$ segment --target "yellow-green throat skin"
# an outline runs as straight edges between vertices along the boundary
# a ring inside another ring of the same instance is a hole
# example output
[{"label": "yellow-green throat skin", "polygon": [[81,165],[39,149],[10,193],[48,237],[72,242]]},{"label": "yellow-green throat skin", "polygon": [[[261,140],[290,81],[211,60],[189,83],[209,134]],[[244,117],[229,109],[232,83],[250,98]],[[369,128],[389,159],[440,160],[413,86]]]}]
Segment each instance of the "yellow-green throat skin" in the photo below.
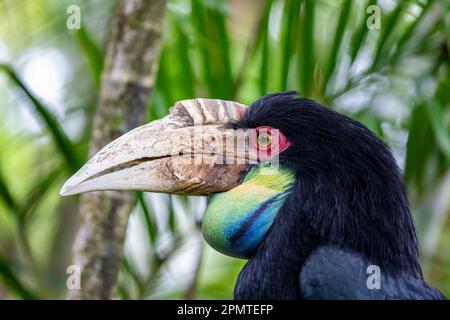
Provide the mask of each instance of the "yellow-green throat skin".
[{"label": "yellow-green throat skin", "polygon": [[205,240],[216,250],[230,256],[241,258],[249,258],[261,243],[269,229],[279,209],[290,192],[294,179],[294,173],[288,169],[274,166],[266,167],[260,165],[251,168],[240,185],[226,192],[213,195],[203,219],[202,229]]}]

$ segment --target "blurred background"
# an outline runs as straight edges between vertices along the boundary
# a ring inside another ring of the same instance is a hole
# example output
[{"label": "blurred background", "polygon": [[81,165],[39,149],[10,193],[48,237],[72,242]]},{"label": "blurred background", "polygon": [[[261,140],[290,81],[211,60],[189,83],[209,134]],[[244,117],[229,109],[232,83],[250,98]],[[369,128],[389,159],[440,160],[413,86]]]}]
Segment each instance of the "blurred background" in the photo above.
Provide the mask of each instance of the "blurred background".
[{"label": "blurred background", "polygon": [[[175,101],[195,97],[209,97],[235,100],[249,104],[265,93],[293,89],[362,122],[381,137],[392,149],[403,172],[420,239],[422,263],[426,279],[450,297],[450,1],[416,0],[405,1],[383,0],[246,0],[169,0],[163,43],[155,89],[148,110],[148,121],[164,116]],[[61,198],[58,193],[63,183],[87,158],[93,112],[97,101],[106,44],[116,1],[34,0],[0,0],[0,299],[63,298],[72,246],[79,221],[77,197]],[[231,299],[235,280],[245,261],[227,257],[212,250],[202,240],[199,222],[207,203],[205,198],[138,193],[128,225],[123,264],[119,277],[117,299],[199,298],[208,299]],[[81,29],[69,30],[66,26],[68,5],[78,5],[81,10]],[[375,12],[366,10],[372,4],[380,9],[380,30],[365,22]]]}]

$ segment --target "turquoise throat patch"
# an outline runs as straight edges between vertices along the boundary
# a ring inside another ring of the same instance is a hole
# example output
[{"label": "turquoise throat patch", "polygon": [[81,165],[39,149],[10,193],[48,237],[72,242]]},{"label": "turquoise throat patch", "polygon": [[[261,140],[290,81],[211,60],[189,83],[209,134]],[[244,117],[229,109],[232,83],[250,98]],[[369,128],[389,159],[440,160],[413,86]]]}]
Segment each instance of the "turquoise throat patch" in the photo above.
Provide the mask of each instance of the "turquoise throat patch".
[{"label": "turquoise throat patch", "polygon": [[216,250],[230,256],[241,258],[250,258],[264,238],[270,227],[277,213],[290,191],[294,180],[294,173],[290,170],[281,168],[254,166],[247,174],[242,184],[226,192],[213,195],[203,219],[202,230],[205,240]]}]

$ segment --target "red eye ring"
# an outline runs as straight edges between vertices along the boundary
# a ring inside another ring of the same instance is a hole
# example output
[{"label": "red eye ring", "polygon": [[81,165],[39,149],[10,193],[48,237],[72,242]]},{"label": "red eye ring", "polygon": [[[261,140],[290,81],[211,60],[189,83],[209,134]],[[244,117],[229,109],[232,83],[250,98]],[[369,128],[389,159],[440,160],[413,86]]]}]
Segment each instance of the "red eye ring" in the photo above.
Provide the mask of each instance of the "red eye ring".
[{"label": "red eye ring", "polygon": [[269,126],[260,126],[255,128],[256,134],[254,141],[255,147],[258,151],[262,151],[266,155],[263,157],[271,157],[282,152],[288,148],[291,144],[290,142],[284,135],[280,130],[273,128]]}]

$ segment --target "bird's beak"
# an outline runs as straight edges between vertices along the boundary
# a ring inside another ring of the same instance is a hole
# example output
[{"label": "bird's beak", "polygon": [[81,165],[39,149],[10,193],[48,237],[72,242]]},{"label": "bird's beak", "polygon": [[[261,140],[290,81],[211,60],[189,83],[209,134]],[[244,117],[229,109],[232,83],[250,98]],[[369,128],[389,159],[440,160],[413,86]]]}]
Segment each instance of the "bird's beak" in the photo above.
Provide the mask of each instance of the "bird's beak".
[{"label": "bird's beak", "polygon": [[226,129],[226,124],[236,121],[245,112],[246,106],[235,102],[209,99],[195,99],[177,102],[166,117],[130,131],[107,145],[96,154],[74,175],[67,181],[59,193],[64,196],[93,191],[110,190],[125,190],[159,192],[190,195],[198,195],[229,190],[239,184],[242,174],[246,171],[248,162],[245,158],[245,144],[227,143],[241,139],[243,133],[238,130]]}]

